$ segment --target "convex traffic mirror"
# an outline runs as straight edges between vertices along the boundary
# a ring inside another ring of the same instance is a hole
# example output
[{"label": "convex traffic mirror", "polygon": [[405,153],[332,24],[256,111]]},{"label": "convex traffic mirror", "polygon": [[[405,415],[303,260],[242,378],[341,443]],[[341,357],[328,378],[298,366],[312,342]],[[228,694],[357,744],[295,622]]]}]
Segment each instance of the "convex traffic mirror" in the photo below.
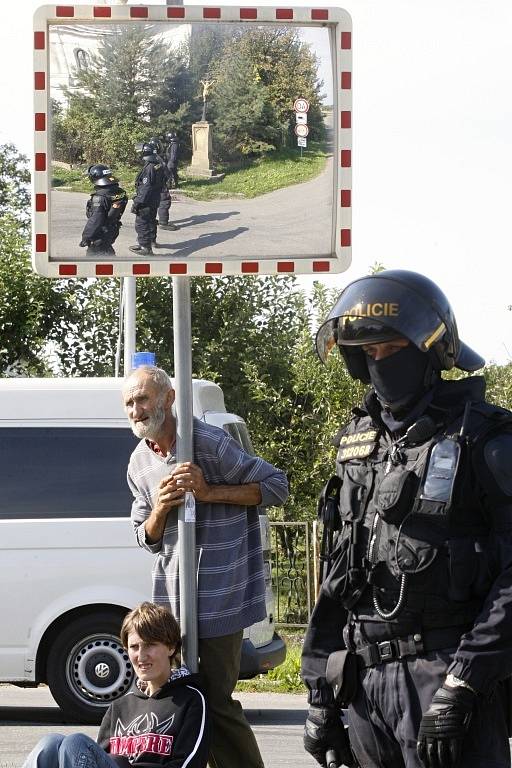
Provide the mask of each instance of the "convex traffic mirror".
[{"label": "convex traffic mirror", "polygon": [[[51,5],[39,8],[34,17],[35,144],[33,186],[33,268],[48,277],[115,275],[333,273],[349,268],[351,245],[351,23],[347,12],[331,8],[299,8]],[[148,156],[148,141],[156,148],[150,163],[164,166],[168,211],[142,211],[131,205]],[[129,250],[139,245],[141,216],[163,223],[151,232],[149,249]],[[99,204],[106,208],[93,237],[82,237],[88,220]]]}]

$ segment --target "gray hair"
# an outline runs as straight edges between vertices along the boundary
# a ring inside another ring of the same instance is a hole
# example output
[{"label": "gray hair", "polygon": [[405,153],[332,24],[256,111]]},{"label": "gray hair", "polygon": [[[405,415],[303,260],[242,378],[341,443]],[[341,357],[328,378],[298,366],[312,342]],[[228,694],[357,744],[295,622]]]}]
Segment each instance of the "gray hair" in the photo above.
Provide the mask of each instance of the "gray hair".
[{"label": "gray hair", "polygon": [[129,374],[125,378],[125,383],[131,378],[139,372],[145,373],[153,382],[161,392],[166,392],[173,389],[172,382],[168,374],[162,369],[156,366],[146,365],[142,365],[131,370]]}]

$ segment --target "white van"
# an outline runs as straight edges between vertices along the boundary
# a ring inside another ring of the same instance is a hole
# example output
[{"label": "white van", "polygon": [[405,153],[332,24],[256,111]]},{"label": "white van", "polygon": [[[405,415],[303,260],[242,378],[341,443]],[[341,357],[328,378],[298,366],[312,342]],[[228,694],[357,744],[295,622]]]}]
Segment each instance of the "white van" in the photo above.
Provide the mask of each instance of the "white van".
[{"label": "white van", "polygon": [[[0,681],[25,686],[47,683],[66,716],[80,722],[97,722],[110,702],[126,692],[133,681],[133,670],[118,637],[122,617],[135,605],[150,598],[152,555],[137,546],[130,520],[131,496],[126,483],[127,462],[136,443],[121,405],[121,378],[26,379],[0,379],[0,463],[2,477],[0,503],[0,602],[2,617],[0,637]],[[247,678],[268,670],[284,661],[287,649],[274,628],[270,565],[269,522],[263,510],[260,519],[265,562],[267,595],[267,618],[245,630],[240,677]],[[193,384],[193,411],[198,418],[227,430],[249,452],[253,452],[246,426],[241,417],[226,412],[222,390],[212,382],[196,379]]]}]

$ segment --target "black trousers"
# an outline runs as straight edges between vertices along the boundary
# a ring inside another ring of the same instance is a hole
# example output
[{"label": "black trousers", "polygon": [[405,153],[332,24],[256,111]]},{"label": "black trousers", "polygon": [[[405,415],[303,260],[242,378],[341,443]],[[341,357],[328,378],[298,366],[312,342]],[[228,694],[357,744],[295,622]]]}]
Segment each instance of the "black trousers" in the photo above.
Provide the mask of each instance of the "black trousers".
[{"label": "black trousers", "polygon": [[168,166],[168,168],[171,174],[171,178],[172,186],[175,188],[179,187],[178,186],[179,179],[178,177],[177,166]]},{"label": "black trousers", "polygon": [[115,225],[116,226],[103,227],[101,237],[93,241],[87,250],[87,256],[99,255],[103,253],[109,254],[111,255],[116,253],[112,247],[119,234],[120,223]]},{"label": "black trousers", "polygon": [[160,194],[160,201],[158,209],[158,222],[161,224],[169,224],[169,212],[171,205],[171,196],[169,191],[166,187]]},{"label": "black trousers", "polygon": [[[361,671],[359,691],[349,707],[349,731],[352,748],[361,766],[365,768],[423,768],[416,751],[417,736],[422,713],[426,711],[436,690],[442,685],[454,651],[431,651],[420,657],[412,657],[381,664]],[[484,698],[477,704],[464,745],[461,763],[462,768],[509,768],[511,764],[507,727],[505,690],[499,689],[491,699]]]},{"label": "black trousers", "polygon": [[156,240],[157,227],[156,214],[157,216],[158,203],[154,203],[147,206],[140,208],[135,219],[135,229],[137,236],[138,242],[140,246],[150,248],[153,240]]}]

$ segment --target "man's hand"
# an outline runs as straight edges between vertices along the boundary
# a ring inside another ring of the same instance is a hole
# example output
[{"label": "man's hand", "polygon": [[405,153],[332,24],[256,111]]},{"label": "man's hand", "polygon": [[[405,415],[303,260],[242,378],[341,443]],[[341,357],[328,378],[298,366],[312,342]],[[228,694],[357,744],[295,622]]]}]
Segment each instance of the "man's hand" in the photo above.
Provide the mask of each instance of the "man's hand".
[{"label": "man's hand", "polygon": [[166,516],[171,509],[178,506],[182,503],[186,488],[180,483],[178,483],[174,473],[160,480],[156,503],[154,508],[155,514],[159,517]]},{"label": "man's hand", "polygon": [[418,755],[425,768],[457,768],[460,764],[463,742],[469,727],[473,708],[476,701],[476,693],[465,687],[449,687],[445,684],[436,692],[428,709],[423,715],[419,729],[417,747]]},{"label": "man's hand", "polygon": [[87,239],[82,238],[82,239],[79,244],[79,247],[87,247],[90,245],[90,241]]},{"label": "man's hand", "polygon": [[176,483],[176,486],[184,491],[192,491],[197,501],[208,501],[211,495],[211,488],[206,482],[202,471],[200,467],[191,462],[186,462],[177,465],[173,472],[172,476]]},{"label": "man's hand", "polygon": [[184,486],[178,484],[173,474],[172,474],[160,480],[156,501],[154,506],[148,518],[144,523],[147,541],[151,544],[160,541],[164,532],[169,512],[182,503],[186,489]]},{"label": "man's hand", "polygon": [[131,212],[136,215],[137,215],[139,211],[139,207],[140,207],[138,203],[133,202],[131,208]]},{"label": "man's hand", "polygon": [[305,724],[303,741],[305,750],[315,758],[322,766],[326,767],[326,755],[328,751],[334,752],[339,765],[345,765],[349,768],[356,768],[357,764],[352,752],[348,735],[338,710],[310,706],[307,719]]}]

